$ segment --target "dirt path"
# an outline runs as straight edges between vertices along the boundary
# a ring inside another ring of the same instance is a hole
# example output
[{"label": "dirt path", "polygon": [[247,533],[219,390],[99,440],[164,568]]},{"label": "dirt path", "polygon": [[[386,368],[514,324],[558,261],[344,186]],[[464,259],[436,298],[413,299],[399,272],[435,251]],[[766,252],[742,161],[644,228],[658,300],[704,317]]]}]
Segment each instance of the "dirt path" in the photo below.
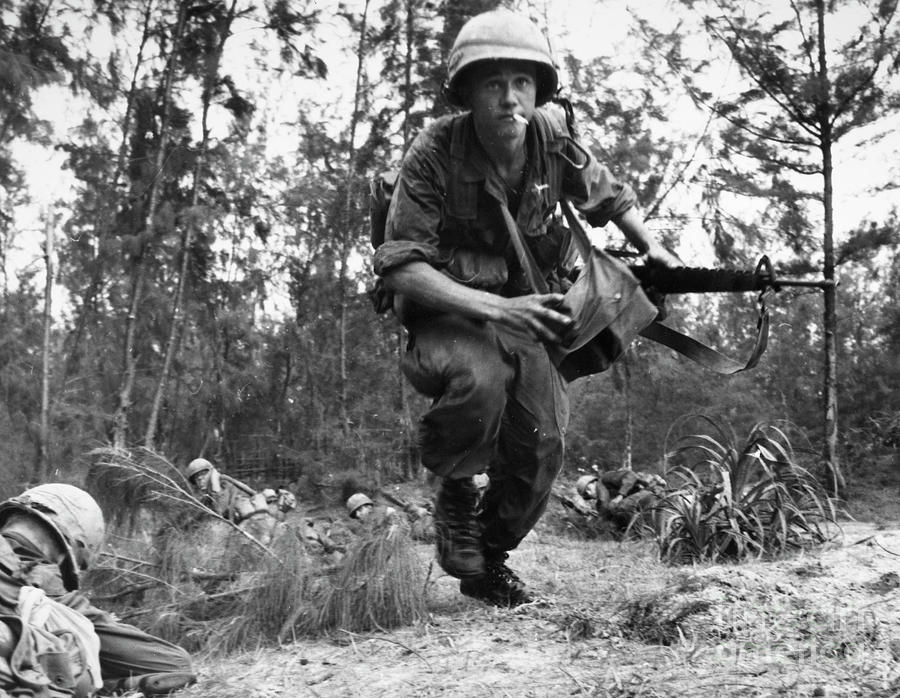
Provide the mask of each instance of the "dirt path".
[{"label": "dirt path", "polygon": [[[534,533],[509,560],[543,597],[542,601],[513,611],[499,611],[458,595],[454,580],[444,576],[431,581],[428,594],[429,620],[413,627],[363,635],[340,632],[328,639],[306,640],[219,660],[200,660],[201,681],[183,697],[404,696],[900,696],[900,530],[848,523],[842,541],[819,552],[774,562],[672,568],[657,564],[651,544],[574,540],[545,533]],[[430,558],[430,550],[422,546],[423,561]]]}]

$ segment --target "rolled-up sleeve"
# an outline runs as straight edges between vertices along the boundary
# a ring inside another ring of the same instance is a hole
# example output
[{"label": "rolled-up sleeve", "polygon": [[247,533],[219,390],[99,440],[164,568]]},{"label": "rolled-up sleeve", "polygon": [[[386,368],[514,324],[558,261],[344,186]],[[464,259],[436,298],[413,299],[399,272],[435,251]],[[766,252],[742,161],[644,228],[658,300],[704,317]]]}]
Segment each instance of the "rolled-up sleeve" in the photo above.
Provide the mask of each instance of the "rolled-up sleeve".
[{"label": "rolled-up sleeve", "polygon": [[439,234],[444,208],[446,186],[444,170],[435,154],[437,149],[430,134],[425,132],[415,142],[405,157],[393,193],[386,224],[385,241],[375,252],[373,260],[374,273],[382,277],[394,269],[414,261],[422,261],[439,267]]},{"label": "rolled-up sleeve", "polygon": [[592,226],[604,226],[611,220],[631,209],[637,202],[636,194],[630,186],[616,179],[607,168],[592,158],[583,170],[572,170],[564,183],[565,192],[571,197],[577,208],[581,211]]}]

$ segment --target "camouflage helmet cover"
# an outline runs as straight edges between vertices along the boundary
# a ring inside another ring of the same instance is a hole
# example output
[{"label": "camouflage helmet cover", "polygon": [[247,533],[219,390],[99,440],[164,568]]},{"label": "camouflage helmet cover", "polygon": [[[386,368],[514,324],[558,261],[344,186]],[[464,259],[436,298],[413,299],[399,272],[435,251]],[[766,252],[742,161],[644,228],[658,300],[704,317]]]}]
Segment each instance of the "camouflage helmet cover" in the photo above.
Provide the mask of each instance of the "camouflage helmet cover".
[{"label": "camouflage helmet cover", "polygon": [[196,458],[189,463],[185,470],[185,477],[189,480],[200,473],[212,470],[214,467],[210,461],[204,458]]},{"label": "camouflage helmet cover", "polygon": [[518,60],[533,63],[536,69],[537,85],[536,104],[539,106],[549,101],[557,91],[558,76],[548,42],[536,24],[522,14],[502,9],[477,14],[464,24],[454,42],[448,58],[448,85],[447,96],[451,103],[457,106],[464,106],[463,89],[467,70],[478,63],[494,60]]},{"label": "camouflage helmet cover", "polygon": [[65,483],[48,483],[31,488],[18,495],[0,503],[0,527],[15,512],[22,512],[43,522],[62,545],[65,555],[61,568],[64,584],[69,591],[79,587],[79,574],[89,568],[105,537],[105,523],[102,511],[92,496],[80,488]]}]

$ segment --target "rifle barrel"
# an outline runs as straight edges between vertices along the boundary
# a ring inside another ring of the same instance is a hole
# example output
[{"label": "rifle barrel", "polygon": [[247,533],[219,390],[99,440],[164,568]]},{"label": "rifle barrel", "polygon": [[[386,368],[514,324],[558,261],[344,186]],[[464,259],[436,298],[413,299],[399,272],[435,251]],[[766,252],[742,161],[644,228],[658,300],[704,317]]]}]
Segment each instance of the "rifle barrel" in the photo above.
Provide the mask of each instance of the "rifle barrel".
[{"label": "rifle barrel", "polygon": [[739,292],[756,292],[787,287],[803,287],[824,289],[835,286],[834,280],[779,279],[770,268],[758,268],[755,272],[741,270],[679,267],[672,268],[649,265],[628,265],[632,272],[645,288],[651,288],[662,294]]},{"label": "rifle barrel", "polygon": [[837,286],[836,285],[836,281],[827,279],[823,280],[807,280],[791,279],[785,280],[781,279],[777,279],[775,284],[776,286],[795,287],[813,287],[823,289]]}]

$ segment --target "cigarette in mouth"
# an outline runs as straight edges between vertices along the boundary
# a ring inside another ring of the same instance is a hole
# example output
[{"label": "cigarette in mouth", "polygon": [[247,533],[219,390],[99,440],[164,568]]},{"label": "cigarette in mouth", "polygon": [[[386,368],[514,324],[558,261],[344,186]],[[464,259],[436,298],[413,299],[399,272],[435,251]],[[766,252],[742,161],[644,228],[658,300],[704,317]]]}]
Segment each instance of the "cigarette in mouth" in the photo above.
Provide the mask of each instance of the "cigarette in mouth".
[{"label": "cigarette in mouth", "polygon": [[517,121],[526,125],[529,123],[527,119],[520,114],[517,113],[513,115],[513,118]]}]

